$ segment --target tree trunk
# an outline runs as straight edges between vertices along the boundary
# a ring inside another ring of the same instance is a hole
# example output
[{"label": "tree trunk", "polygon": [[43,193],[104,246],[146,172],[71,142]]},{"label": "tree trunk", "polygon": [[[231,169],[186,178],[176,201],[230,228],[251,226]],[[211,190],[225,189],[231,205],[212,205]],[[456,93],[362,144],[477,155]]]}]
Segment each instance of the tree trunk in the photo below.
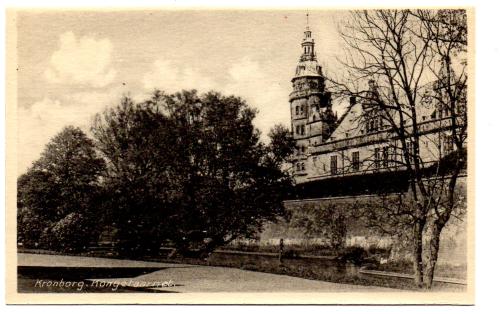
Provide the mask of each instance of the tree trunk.
[{"label": "tree trunk", "polygon": [[422,254],[423,268],[423,281],[425,289],[431,289],[433,281],[435,268],[438,257],[439,247],[441,228],[435,218],[430,218],[427,223],[423,235],[423,250]]},{"label": "tree trunk", "polygon": [[422,236],[424,224],[420,222],[416,222],[414,226],[413,235],[413,254],[414,262],[413,260],[414,272],[414,280],[417,287],[421,288],[423,280],[422,257]]}]

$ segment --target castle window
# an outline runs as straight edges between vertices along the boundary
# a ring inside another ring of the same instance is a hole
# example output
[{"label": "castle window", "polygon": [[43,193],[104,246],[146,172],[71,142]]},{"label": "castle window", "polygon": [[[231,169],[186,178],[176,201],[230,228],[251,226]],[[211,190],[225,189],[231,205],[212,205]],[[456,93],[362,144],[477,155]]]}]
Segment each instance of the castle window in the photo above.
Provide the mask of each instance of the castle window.
[{"label": "castle window", "polygon": [[357,151],[352,153],[352,165],[353,171],[359,171],[360,167],[359,152],[360,151]]},{"label": "castle window", "polygon": [[305,133],[305,126],[303,125],[301,125],[300,132],[301,130],[301,135],[304,135]]},{"label": "castle window", "polygon": [[297,125],[296,128],[296,134],[299,135],[300,133],[300,125]]},{"label": "castle window", "polygon": [[389,147],[384,147],[383,150],[383,167],[388,167],[389,165]]},{"label": "castle window", "polygon": [[331,174],[337,174],[338,168],[337,160],[337,156],[331,156],[330,165]]},{"label": "castle window", "polygon": [[301,105],[300,110],[300,114],[303,114],[304,110],[304,105]]},{"label": "castle window", "polygon": [[414,154],[413,149],[414,149],[413,144],[414,143],[410,140],[409,140],[406,142],[408,154],[410,158],[413,158]]},{"label": "castle window", "polygon": [[380,166],[380,150],[379,148],[375,148],[374,151],[374,165],[376,169],[377,167],[377,170]]},{"label": "castle window", "polygon": [[444,141],[443,149],[444,151],[444,155],[448,155],[449,154],[453,151],[454,147],[453,138],[452,136],[445,136]]},{"label": "castle window", "polygon": [[296,115],[299,115],[299,106],[296,106]]},{"label": "castle window", "polygon": [[304,171],[305,171],[305,164],[303,163],[301,163],[301,170]]}]

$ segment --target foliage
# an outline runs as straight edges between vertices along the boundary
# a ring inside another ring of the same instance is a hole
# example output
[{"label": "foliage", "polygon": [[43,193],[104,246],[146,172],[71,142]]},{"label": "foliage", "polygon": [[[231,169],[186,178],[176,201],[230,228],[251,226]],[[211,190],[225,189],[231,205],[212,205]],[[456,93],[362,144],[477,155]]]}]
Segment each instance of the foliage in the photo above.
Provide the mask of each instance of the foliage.
[{"label": "foliage", "polygon": [[[27,172],[18,179],[18,234],[19,242],[26,246],[37,246],[55,248],[65,247],[74,242],[71,238],[77,235],[83,236],[79,241],[84,245],[94,240],[85,229],[90,227],[79,223],[75,223],[67,217],[86,217],[87,222],[91,221],[95,230],[100,226],[95,219],[99,194],[100,193],[99,178],[104,168],[104,161],[97,156],[92,142],[80,129],[73,127],[66,127],[51,140],[40,157]],[[72,232],[64,232],[57,235],[52,234],[54,226],[58,230],[71,227]],[[65,226],[66,222],[71,225]]]},{"label": "foliage", "polygon": [[345,248],[339,252],[339,257],[341,261],[353,263],[356,265],[361,265],[367,259],[368,255],[367,251],[364,248],[356,246],[351,246]]},{"label": "foliage", "polygon": [[135,104],[128,98],[124,98],[117,107],[111,108],[101,115],[97,116],[92,129],[98,149],[106,161],[107,169],[103,183],[105,188],[106,200],[104,206],[106,210],[106,223],[117,225],[117,248],[125,255],[144,254],[157,251],[160,245],[160,230],[167,229],[165,217],[168,217],[168,207],[174,200],[175,196],[171,188],[176,183],[166,170],[174,166],[175,160],[172,149],[177,138],[167,133],[166,120],[163,115],[146,106],[139,106]]},{"label": "foliage", "polygon": [[283,128],[277,128],[271,135],[271,144],[267,146],[259,142],[259,132],[251,125],[256,113],[240,98],[212,93],[199,95],[194,91],[186,91],[170,95],[157,91],[147,101],[137,104],[126,98],[122,99],[121,104],[97,117],[92,129],[99,149],[107,161],[108,169],[105,180],[111,216],[116,218],[119,244],[124,254],[154,254],[163,240],[168,240],[174,243],[181,254],[204,254],[239,237],[253,237],[260,229],[263,222],[272,220],[283,211],[282,200],[291,183],[290,179],[280,168],[287,152],[292,150],[286,148],[287,135]]},{"label": "foliage", "polygon": [[95,221],[79,212],[72,212],[65,217],[54,224],[50,231],[55,239],[54,243],[58,245],[54,248],[60,251],[67,252],[78,252],[86,249],[89,243],[89,242],[84,239],[96,239],[99,233],[97,232],[100,228],[96,228]]},{"label": "foliage", "polygon": [[19,245],[30,248],[36,248],[40,245],[40,241],[43,231],[45,227],[44,221],[36,214],[32,211],[27,208],[18,208],[17,215],[17,241]]},{"label": "foliage", "polygon": [[270,150],[270,157],[276,165],[282,164],[285,162],[289,162],[289,157],[291,157],[294,149],[295,144],[295,140],[290,132],[284,125],[278,124],[273,127],[267,136],[270,138],[269,152]]}]

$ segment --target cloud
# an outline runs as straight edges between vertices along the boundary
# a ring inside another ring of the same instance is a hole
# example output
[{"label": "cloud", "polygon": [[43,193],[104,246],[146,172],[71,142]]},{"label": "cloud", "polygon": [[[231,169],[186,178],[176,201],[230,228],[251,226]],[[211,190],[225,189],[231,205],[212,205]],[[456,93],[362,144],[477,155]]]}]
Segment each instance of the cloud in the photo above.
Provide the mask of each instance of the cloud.
[{"label": "cloud", "polygon": [[187,66],[177,65],[168,60],[161,59],[155,61],[152,65],[151,70],[144,75],[143,80],[144,89],[151,90],[156,88],[171,93],[186,89],[186,90],[195,89],[202,93],[217,88],[217,84],[210,78],[204,75],[199,71]]},{"label": "cloud", "polygon": [[290,88],[278,80],[272,72],[272,69],[266,69],[259,63],[248,58],[243,58],[228,69],[230,83],[222,89],[226,92],[239,96],[246,100],[249,105],[257,109],[258,113],[254,121],[255,126],[263,133],[263,140],[267,141],[267,135],[270,129],[276,124],[280,123],[286,126],[290,125],[290,112],[288,98]]},{"label": "cloud", "polygon": [[57,99],[47,97],[32,104],[29,108],[19,107],[18,112],[18,174],[25,172],[32,162],[39,158],[46,144],[59,132],[66,126],[71,125],[81,128],[84,132],[89,133],[92,120],[95,114],[102,112],[106,107],[114,105],[119,102],[122,91],[119,89],[112,89],[105,92],[82,92],[65,95]]},{"label": "cloud", "polygon": [[72,32],[66,32],[60,36],[59,41],[60,46],[58,50],[53,53],[50,60],[50,65],[44,72],[45,77],[50,83],[56,83],[90,85],[92,87],[102,87],[106,86],[112,82],[116,75],[116,71],[111,66],[113,46],[108,39],[95,39],[88,36],[84,36],[78,39]]},{"label": "cloud", "polygon": [[[204,75],[197,69],[188,67],[176,66],[168,60],[158,60],[152,64],[151,70],[143,76],[143,84],[144,90],[136,90],[132,96],[135,100],[140,101],[149,96],[151,89],[156,87],[170,92],[195,88],[203,93],[212,90],[218,91],[226,95],[236,95],[247,101],[248,105],[257,109],[258,113],[254,121],[255,125],[263,134],[262,140],[267,141],[267,134],[272,126],[278,123],[289,125],[289,105],[288,100],[289,86],[280,84],[279,79],[272,77],[260,63],[247,58],[243,58],[229,67],[224,73],[219,72],[219,80]],[[82,128],[85,132],[89,132],[92,119],[95,114],[101,112],[108,106],[112,106],[118,103],[122,95],[128,91],[129,86],[113,85],[103,90],[96,91],[91,89],[48,97],[34,103],[28,107],[18,107],[18,174],[24,173],[34,160],[38,159],[46,144],[66,125],[71,125]]]}]

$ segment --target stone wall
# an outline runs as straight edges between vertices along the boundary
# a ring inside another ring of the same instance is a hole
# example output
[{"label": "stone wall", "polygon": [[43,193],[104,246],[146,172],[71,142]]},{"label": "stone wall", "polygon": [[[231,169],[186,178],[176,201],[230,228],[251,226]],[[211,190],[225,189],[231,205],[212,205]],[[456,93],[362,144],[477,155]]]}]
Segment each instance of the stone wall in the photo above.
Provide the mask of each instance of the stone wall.
[{"label": "stone wall", "polygon": [[[368,228],[361,223],[359,219],[351,219],[347,220],[347,234],[345,244],[347,246],[356,246],[366,248],[373,247],[380,248],[391,249],[390,259],[394,260],[411,259],[410,248],[387,236],[383,236],[375,230]],[[466,265],[467,257],[467,220],[465,216],[460,218],[452,217],[442,232],[441,237],[441,245],[438,262],[443,264],[462,265]],[[326,239],[319,237],[306,237],[303,229],[291,226],[287,220],[283,218],[276,223],[271,223],[266,225],[256,244],[265,245],[278,245],[280,238],[283,238],[285,245],[302,245],[307,246],[313,244],[322,244],[327,243]],[[358,201],[367,201],[377,196],[352,196],[348,197],[341,197],[311,200],[306,200],[286,202],[286,207],[290,214],[294,216],[294,212],[300,211],[303,206],[326,204],[348,205]],[[465,184],[465,179],[460,183]]]}]

